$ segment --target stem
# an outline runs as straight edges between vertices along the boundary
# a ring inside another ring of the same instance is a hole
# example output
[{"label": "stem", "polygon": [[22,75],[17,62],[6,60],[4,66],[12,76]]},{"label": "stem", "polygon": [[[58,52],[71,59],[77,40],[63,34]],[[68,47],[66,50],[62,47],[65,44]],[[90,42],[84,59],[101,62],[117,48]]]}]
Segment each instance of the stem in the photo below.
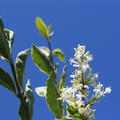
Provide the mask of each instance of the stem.
[{"label": "stem", "polygon": [[[82,85],[83,83],[82,91],[83,96],[84,94],[84,89],[85,91],[84,84],[84,74],[83,71],[81,76],[82,78]],[[82,99],[84,102],[84,97]]]},{"label": "stem", "polygon": [[13,61],[12,58],[10,64],[9,62],[11,69],[14,79],[17,89],[18,93],[18,96],[23,107],[24,111],[25,114],[26,112],[26,116],[23,117],[25,117],[24,120],[27,120],[27,119],[28,116],[29,119],[28,120],[31,120],[30,119],[29,115],[28,111],[26,107],[26,106],[23,95],[21,92],[21,89],[17,79],[17,76],[14,64],[13,65]]},{"label": "stem", "polygon": [[20,96],[21,92],[21,90],[19,85],[17,79],[16,71],[14,66],[13,61],[10,63],[10,65],[14,79],[18,92],[18,96]]},{"label": "stem", "polygon": [[[84,74],[83,71],[81,76],[82,78],[82,85],[83,83],[82,91],[83,96],[85,93],[85,89],[84,84],[85,86],[84,78]],[[86,120],[85,115],[84,117],[84,113],[81,115],[82,119],[82,120]],[[85,103],[85,98],[83,97],[82,98],[82,99]],[[85,106],[84,105],[84,107],[85,107]]]}]

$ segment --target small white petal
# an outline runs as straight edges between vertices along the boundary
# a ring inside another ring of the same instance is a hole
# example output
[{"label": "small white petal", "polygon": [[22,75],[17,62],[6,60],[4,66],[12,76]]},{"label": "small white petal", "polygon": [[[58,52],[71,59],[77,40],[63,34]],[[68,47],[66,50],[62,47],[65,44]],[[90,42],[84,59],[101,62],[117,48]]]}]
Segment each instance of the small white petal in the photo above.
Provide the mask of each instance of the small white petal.
[{"label": "small white petal", "polygon": [[107,87],[105,90],[104,94],[108,93],[112,93],[110,92],[112,91],[110,87]]}]

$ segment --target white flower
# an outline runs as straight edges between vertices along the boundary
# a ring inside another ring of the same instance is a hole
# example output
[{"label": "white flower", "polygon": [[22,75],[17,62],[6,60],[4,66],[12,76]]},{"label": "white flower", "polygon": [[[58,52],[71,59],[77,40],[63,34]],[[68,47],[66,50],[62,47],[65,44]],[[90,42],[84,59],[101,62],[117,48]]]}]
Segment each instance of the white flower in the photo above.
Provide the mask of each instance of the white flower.
[{"label": "white flower", "polygon": [[73,99],[75,94],[75,90],[70,87],[71,88],[64,88],[63,87],[62,92],[60,96],[62,96],[58,99],[60,99],[60,98],[64,100],[64,101],[71,100]]},{"label": "white flower", "polygon": [[77,105],[80,110],[81,108],[81,107],[85,106],[84,101],[82,100],[76,100],[75,102]]},{"label": "white flower", "polygon": [[112,93],[110,92],[112,91],[110,87],[107,87],[104,92],[104,94],[108,93]]},{"label": "white flower", "polygon": [[83,85],[84,84],[76,84],[78,85],[74,85],[73,87],[75,91],[82,89]]},{"label": "white flower", "polygon": [[88,85],[84,85],[84,87],[85,89],[89,89],[89,86]]},{"label": "white flower", "polygon": [[76,94],[76,99],[80,101],[82,101],[83,95],[79,94]]},{"label": "white flower", "polygon": [[85,46],[80,46],[79,43],[77,48],[74,48],[75,52],[75,55],[73,55],[77,58],[81,57],[85,52]]},{"label": "white flower", "polygon": [[[77,67],[79,70],[79,75],[80,73],[81,72],[86,72],[88,68],[89,70],[90,67],[88,63],[89,62],[93,60],[93,58],[91,54],[90,55],[89,51],[85,53],[85,46],[82,46],[78,44],[78,47],[73,49],[75,50],[74,58],[70,59],[70,64],[74,65],[73,66],[73,67]],[[72,75],[73,78],[75,75]]]},{"label": "white flower", "polygon": [[87,69],[91,67],[87,64],[83,64],[79,67],[81,67],[81,71],[84,72],[86,72]]},{"label": "white flower", "polygon": [[94,80],[97,80],[98,78],[98,73],[93,74],[93,77],[90,79]]},{"label": "white flower", "polygon": [[[71,80],[72,85],[68,88],[63,88],[61,91],[60,98],[58,98],[59,100],[61,99],[69,105],[76,107],[76,108],[80,114],[84,114],[85,118],[88,120],[94,120],[95,116],[95,114],[94,116],[95,110],[90,108],[92,107],[91,106],[89,102],[89,97],[91,94],[93,99],[90,99],[91,100],[90,102],[96,102],[101,97],[105,95],[106,94],[111,92],[111,88],[109,87],[108,87],[104,89],[103,84],[99,83],[101,82],[97,83],[98,82],[94,81],[98,79],[98,75],[97,73],[93,74],[89,64],[89,62],[93,60],[93,57],[88,50],[86,53],[85,48],[85,46],[78,45],[78,47],[73,49],[75,50],[74,58],[70,59],[70,64],[72,64],[72,66],[77,68],[72,75],[69,76],[74,79]],[[92,92],[90,88],[90,90],[88,90],[90,85],[95,88],[93,90],[93,95],[91,93]],[[67,114],[68,116],[70,115],[68,114]],[[88,74],[88,78],[87,76]],[[86,104],[87,103],[89,104]]]},{"label": "white flower", "polygon": [[95,92],[95,96],[98,97],[104,96],[104,91],[102,90],[103,84],[100,83],[99,82],[93,91]]},{"label": "white flower", "polygon": [[104,85],[99,82],[95,88],[97,89],[101,89],[103,86]]},{"label": "white flower", "polygon": [[90,105],[87,105],[84,110],[84,114],[87,119],[88,117],[88,120],[93,120],[95,116],[94,117],[95,109],[92,110],[90,107]]},{"label": "white flower", "polygon": [[39,96],[43,97],[47,96],[46,95],[47,88],[45,87],[38,87],[34,89],[36,90],[35,91]]},{"label": "white flower", "polygon": [[74,71],[76,72],[71,75],[70,76],[70,77],[75,78],[80,77],[82,72],[80,69],[78,69]]},{"label": "white flower", "polygon": [[108,87],[104,90],[103,88],[103,84],[99,83],[95,88],[93,91],[95,92],[95,96],[99,98],[103,96],[108,93],[111,93],[111,89],[112,88]]}]

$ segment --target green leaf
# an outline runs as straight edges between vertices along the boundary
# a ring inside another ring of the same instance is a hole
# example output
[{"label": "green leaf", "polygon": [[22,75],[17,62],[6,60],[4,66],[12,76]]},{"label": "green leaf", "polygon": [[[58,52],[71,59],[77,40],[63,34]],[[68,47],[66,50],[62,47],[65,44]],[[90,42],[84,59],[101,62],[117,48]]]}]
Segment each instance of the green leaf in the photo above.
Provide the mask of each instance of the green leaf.
[{"label": "green leaf", "polygon": [[24,75],[26,62],[29,52],[30,54],[30,49],[25,49],[27,50],[22,51],[17,55],[15,64],[16,68],[17,75],[19,84],[23,87],[24,85]]},{"label": "green leaf", "polygon": [[26,103],[28,107],[29,115],[31,119],[32,120],[33,112],[34,98],[33,92],[31,88],[30,82],[29,79],[26,85],[26,88],[24,96],[26,99]]},{"label": "green leaf", "polygon": [[7,73],[4,69],[0,67],[0,85],[4,86],[4,87],[9,89],[11,91],[16,94],[16,88],[12,78],[9,74],[10,73]]},{"label": "green leaf", "polygon": [[35,65],[43,72],[47,74],[51,74],[49,73],[53,70],[53,66],[50,60],[49,53],[47,50],[47,47],[46,49],[42,47],[38,47],[34,45],[32,47],[32,58],[34,62]]},{"label": "green leaf", "polygon": [[[30,85],[30,82],[29,79],[26,85],[26,89],[24,95],[23,94],[24,100],[24,107],[23,104],[20,104],[19,111],[20,120],[32,120],[33,113],[33,109],[34,99],[33,92]],[[26,110],[23,108],[26,107]]]},{"label": "green leaf", "polygon": [[36,26],[39,31],[41,35],[47,39],[48,39],[48,29],[46,25],[42,19],[38,17],[36,19]]},{"label": "green leaf", "polygon": [[55,51],[54,49],[52,53],[53,55],[56,54],[58,58],[58,59],[65,62],[65,58],[64,54],[61,49],[55,49]]},{"label": "green leaf", "polygon": [[69,114],[70,117],[80,118],[80,114],[77,109],[78,108],[73,107],[75,106],[69,105],[67,103],[67,107]]},{"label": "green leaf", "polygon": [[12,46],[14,42],[14,38],[15,36],[14,32],[8,29],[4,29],[4,33],[9,45],[11,55],[12,53]]},{"label": "green leaf", "polygon": [[54,34],[53,30],[51,33],[52,25],[53,24],[50,24],[47,29],[48,29],[48,37],[51,38]]},{"label": "green leaf", "polygon": [[61,119],[63,115],[63,109],[62,102],[58,100],[59,97],[55,82],[55,74],[56,73],[52,72],[51,73],[48,80],[47,81],[47,89],[46,100],[49,107],[51,111],[55,114],[56,118]]},{"label": "green leaf", "polygon": [[3,30],[4,28],[4,24],[1,17],[0,18],[0,29]]},{"label": "green leaf", "polygon": [[49,33],[50,33],[53,26],[51,23],[47,28]]},{"label": "green leaf", "polygon": [[20,118],[20,120],[25,120],[26,112],[25,114],[24,108],[22,104],[20,104],[19,109],[19,113],[18,111]]},{"label": "green leaf", "polygon": [[62,72],[61,77],[60,86],[59,84],[59,89],[61,89],[65,86],[66,80],[66,74],[67,66],[65,65]]},{"label": "green leaf", "polygon": [[4,34],[3,31],[0,31],[0,56],[2,59],[8,61],[6,62],[10,62],[11,59],[9,45],[8,40],[6,39]]},{"label": "green leaf", "polygon": [[68,117],[63,117],[62,120],[79,120],[77,119],[76,119]]},{"label": "green leaf", "polygon": [[43,50],[45,54],[49,59],[50,56],[50,50],[48,48],[44,47],[39,47],[39,49]]}]

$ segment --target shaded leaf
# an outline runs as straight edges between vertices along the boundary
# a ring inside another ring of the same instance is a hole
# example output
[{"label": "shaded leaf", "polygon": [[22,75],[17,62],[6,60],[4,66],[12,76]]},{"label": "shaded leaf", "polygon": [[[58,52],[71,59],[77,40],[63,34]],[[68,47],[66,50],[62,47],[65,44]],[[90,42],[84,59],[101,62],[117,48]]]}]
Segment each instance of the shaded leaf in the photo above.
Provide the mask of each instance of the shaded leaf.
[{"label": "shaded leaf", "polygon": [[29,79],[26,85],[26,88],[24,96],[26,99],[26,103],[28,108],[29,114],[29,115],[31,119],[32,120],[33,112],[34,98],[33,92],[31,88],[30,82]]},{"label": "shaded leaf", "polygon": [[4,87],[9,89],[11,91],[16,94],[16,88],[12,78],[9,74],[10,73],[8,73],[3,69],[0,67],[0,85],[4,86]]},{"label": "shaded leaf", "polygon": [[38,29],[41,35],[47,39],[48,39],[48,30],[46,25],[42,19],[38,17],[36,19],[36,26]]},{"label": "shaded leaf", "polygon": [[56,54],[59,60],[64,61],[65,61],[65,57],[64,54],[61,49],[55,49],[55,51],[54,49],[52,53],[53,55]]},{"label": "shaded leaf", "polygon": [[25,114],[24,108],[22,104],[20,104],[19,109],[19,113],[18,111],[20,118],[20,120],[25,120],[26,112]]},{"label": "shaded leaf", "polygon": [[23,87],[24,85],[24,78],[25,66],[28,55],[30,53],[30,49],[25,49],[27,50],[22,51],[17,55],[16,60],[15,62],[17,75],[19,84]]},{"label": "shaded leaf", "polygon": [[4,28],[4,24],[1,17],[0,18],[0,29],[3,30]]},{"label": "shaded leaf", "polygon": [[4,33],[1,31],[0,32],[0,56],[3,60],[10,61],[11,58],[10,53],[9,45],[8,41],[5,37]]},{"label": "shaded leaf", "polygon": [[26,89],[23,98],[24,96],[24,103],[26,104],[24,104],[26,108],[26,111],[24,108],[23,104],[20,104],[19,111],[20,120],[32,120],[33,113],[33,109],[34,99],[33,92],[30,85],[30,82],[29,79],[26,85]]},{"label": "shaded leaf", "polygon": [[52,72],[51,73],[48,80],[47,81],[47,89],[46,100],[49,107],[51,111],[55,114],[56,118],[61,119],[63,115],[63,109],[62,102],[58,100],[59,97],[57,89],[55,83],[54,84],[55,78],[55,74],[56,73]]},{"label": "shaded leaf", "polygon": [[59,84],[59,89],[61,89],[65,86],[66,80],[66,74],[67,66],[65,65],[62,72],[61,77],[60,86]]},{"label": "shaded leaf", "polygon": [[34,62],[35,65],[43,72],[47,74],[51,74],[49,73],[53,70],[53,66],[50,60],[49,56],[49,52],[46,52],[48,51],[40,47],[35,46],[34,44],[32,47],[32,58]]}]

